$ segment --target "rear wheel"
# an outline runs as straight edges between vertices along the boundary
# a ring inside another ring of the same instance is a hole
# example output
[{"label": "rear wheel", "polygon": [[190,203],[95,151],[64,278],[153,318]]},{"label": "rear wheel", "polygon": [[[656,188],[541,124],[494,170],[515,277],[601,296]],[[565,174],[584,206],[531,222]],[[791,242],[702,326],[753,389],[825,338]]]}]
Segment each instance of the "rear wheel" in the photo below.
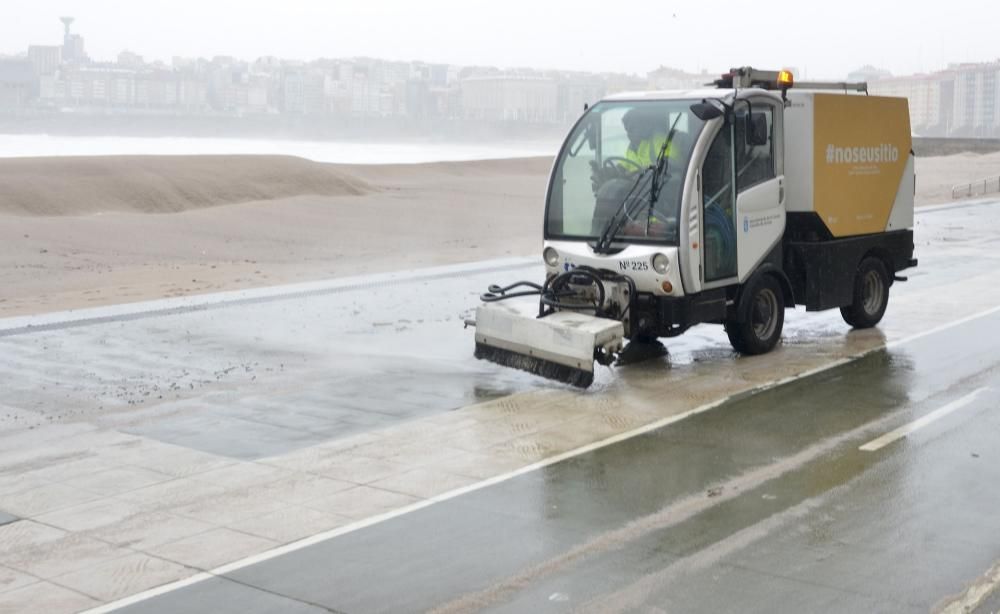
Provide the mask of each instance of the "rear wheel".
[{"label": "rear wheel", "polygon": [[863,260],[859,266],[855,277],[852,304],[840,308],[842,317],[848,324],[855,328],[861,329],[873,327],[881,320],[887,307],[889,295],[889,278],[884,263],[877,258],[869,257]]},{"label": "rear wheel", "polygon": [[732,320],[725,323],[726,331],[733,348],[740,353],[754,355],[766,353],[774,348],[782,334],[784,314],[784,296],[778,281],[772,276],[763,274],[748,290],[749,309],[743,321]]}]

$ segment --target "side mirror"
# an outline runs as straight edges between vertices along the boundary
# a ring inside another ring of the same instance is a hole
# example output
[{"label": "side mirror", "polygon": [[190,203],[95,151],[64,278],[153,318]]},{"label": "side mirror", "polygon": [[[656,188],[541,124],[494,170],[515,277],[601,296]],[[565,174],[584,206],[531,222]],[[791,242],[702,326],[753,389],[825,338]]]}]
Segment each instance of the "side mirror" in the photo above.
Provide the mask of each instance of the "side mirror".
[{"label": "side mirror", "polygon": [[698,103],[692,104],[690,108],[693,114],[699,119],[703,121],[707,121],[722,116],[724,112],[724,107],[712,103],[706,100]]}]

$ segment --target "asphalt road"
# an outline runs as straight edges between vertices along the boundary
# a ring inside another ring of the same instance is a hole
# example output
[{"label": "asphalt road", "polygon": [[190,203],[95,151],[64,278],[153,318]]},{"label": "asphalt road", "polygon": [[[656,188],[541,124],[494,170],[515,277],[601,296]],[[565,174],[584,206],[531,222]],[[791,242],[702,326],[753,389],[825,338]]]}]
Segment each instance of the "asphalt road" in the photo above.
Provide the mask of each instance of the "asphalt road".
[{"label": "asphalt road", "polygon": [[[920,612],[948,608],[1000,558],[1000,414],[996,405],[1000,394],[1000,313],[992,313],[804,379],[738,399],[666,427],[350,533],[142,601],[124,612],[407,612],[411,611],[610,612],[738,611],[743,612]],[[955,277],[975,276],[984,262],[966,258],[972,250],[942,250],[930,271],[952,268]],[[996,611],[996,594],[979,604],[979,611]]]}]

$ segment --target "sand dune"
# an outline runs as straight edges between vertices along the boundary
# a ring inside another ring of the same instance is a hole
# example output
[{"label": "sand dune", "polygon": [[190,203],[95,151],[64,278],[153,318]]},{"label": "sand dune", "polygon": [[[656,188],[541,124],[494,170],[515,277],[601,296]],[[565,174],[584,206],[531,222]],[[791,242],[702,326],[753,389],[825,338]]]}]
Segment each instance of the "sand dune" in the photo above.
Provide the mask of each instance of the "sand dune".
[{"label": "sand dune", "polygon": [[17,158],[0,160],[0,213],[19,215],[79,215],[99,212],[120,211],[151,213],[172,213],[213,206],[310,194],[328,196],[359,195],[374,190],[365,181],[340,167],[287,156],[111,156],[107,157]]},{"label": "sand dune", "polygon": [[0,159],[0,317],[223,290],[534,253],[540,244],[539,226],[550,159],[533,159],[383,166],[329,165],[293,158],[224,156],[218,157]]}]

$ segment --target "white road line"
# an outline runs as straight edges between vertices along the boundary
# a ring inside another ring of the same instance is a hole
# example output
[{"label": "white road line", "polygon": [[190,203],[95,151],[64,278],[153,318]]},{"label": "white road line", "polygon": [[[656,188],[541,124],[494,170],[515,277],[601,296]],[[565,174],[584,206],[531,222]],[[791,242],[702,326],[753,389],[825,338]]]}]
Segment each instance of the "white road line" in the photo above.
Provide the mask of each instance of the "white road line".
[{"label": "white road line", "polygon": [[[321,533],[199,573],[194,576],[163,585],[86,611],[82,614],[103,614],[165,594],[210,578],[222,575],[330,540],[339,536],[349,533],[500,483],[574,457],[582,455],[650,432],[712,409],[728,402],[733,397],[726,397],[684,412],[554,456],[510,472],[453,490],[413,504]],[[793,381],[821,373],[845,364],[886,348],[894,347],[1000,312],[1000,305],[972,315],[868,350],[847,358],[841,358],[819,367],[738,393],[738,395],[754,394],[778,387]]]},{"label": "white road line", "polygon": [[923,416],[859,447],[860,451],[874,452],[902,438],[915,431],[936,421],[972,403],[978,395],[988,388],[982,387],[969,394]]}]

